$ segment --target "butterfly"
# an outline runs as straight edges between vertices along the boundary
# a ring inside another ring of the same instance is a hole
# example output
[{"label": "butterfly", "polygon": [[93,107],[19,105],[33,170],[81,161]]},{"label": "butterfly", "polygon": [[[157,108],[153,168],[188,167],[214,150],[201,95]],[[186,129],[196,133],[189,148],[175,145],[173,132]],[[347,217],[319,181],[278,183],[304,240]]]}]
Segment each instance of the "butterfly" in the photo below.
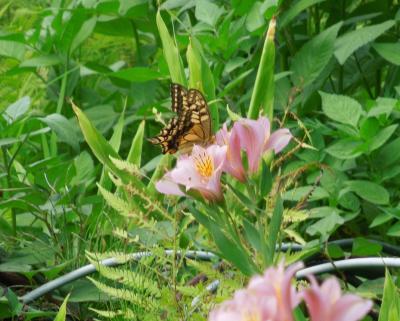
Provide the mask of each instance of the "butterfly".
[{"label": "butterfly", "polygon": [[173,117],[157,136],[149,139],[152,144],[160,145],[162,149],[162,154],[175,154],[178,150],[182,153],[189,153],[195,144],[205,146],[213,141],[211,121],[210,113],[205,99],[201,92],[195,89],[188,89],[178,84],[173,83],[170,88],[172,103],[172,109],[177,115]]}]

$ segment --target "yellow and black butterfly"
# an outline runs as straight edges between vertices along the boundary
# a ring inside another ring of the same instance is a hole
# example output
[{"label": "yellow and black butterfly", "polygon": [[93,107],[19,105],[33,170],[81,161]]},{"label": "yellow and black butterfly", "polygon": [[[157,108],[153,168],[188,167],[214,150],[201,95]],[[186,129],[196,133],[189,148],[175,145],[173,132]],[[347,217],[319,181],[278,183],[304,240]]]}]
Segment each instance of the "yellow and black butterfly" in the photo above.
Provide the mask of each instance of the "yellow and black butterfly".
[{"label": "yellow and black butterfly", "polygon": [[173,117],[165,127],[161,131],[159,135],[149,139],[151,143],[161,145],[163,154],[172,154],[177,152],[178,150],[183,153],[189,153],[195,144],[204,146],[210,143],[213,139],[210,113],[206,101],[201,92],[195,89],[187,89],[178,84],[171,84],[172,110],[178,115]]}]

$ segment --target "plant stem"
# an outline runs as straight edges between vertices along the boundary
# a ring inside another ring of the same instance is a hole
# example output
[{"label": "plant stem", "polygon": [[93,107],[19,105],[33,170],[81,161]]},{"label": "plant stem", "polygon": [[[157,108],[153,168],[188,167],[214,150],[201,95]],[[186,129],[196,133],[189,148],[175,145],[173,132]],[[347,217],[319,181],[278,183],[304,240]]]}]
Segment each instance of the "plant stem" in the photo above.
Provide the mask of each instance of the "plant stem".
[{"label": "plant stem", "polygon": [[353,56],[354,56],[356,63],[357,67],[359,71],[365,86],[369,96],[372,100],[374,98],[369,84],[364,74],[361,66],[357,56],[355,52],[354,52]]}]

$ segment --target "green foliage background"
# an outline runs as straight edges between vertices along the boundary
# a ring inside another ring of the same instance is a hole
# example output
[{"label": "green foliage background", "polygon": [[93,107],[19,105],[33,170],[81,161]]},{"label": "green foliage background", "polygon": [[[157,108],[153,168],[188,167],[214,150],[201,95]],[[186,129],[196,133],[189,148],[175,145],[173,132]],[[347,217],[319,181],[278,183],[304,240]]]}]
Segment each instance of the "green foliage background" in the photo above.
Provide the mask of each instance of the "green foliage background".
[{"label": "green foliage background", "polygon": [[[13,290],[0,299],[0,315],[23,315],[27,318],[51,318],[59,306],[42,300],[23,310],[16,297],[26,292],[30,285],[37,286],[101,256],[115,255],[122,258],[126,253],[150,249],[160,252],[162,248],[223,250],[197,221],[201,216],[175,199],[165,199],[154,191],[154,183],[173,162],[172,158],[159,156],[161,151],[144,140],[158,133],[162,121],[171,117],[169,87],[170,81],[201,89],[209,102],[215,132],[226,121],[238,115],[256,118],[260,109],[274,118],[274,127],[288,126],[296,137],[282,159],[277,159],[275,179],[285,182],[282,192],[285,209],[278,241],[294,241],[309,248],[322,247],[323,256],[335,259],[353,256],[382,256],[382,246],[371,246],[367,238],[397,244],[400,233],[400,131],[398,127],[400,112],[400,10],[398,0],[373,1],[343,0],[250,1],[170,0],[160,2],[144,0],[55,0],[51,1],[3,0],[0,4],[0,258],[1,285]],[[185,262],[156,252],[157,256],[125,269],[133,291],[122,292],[127,282],[117,283],[122,270],[100,272],[103,278],[79,281],[51,295],[60,302],[70,292],[69,302],[75,306],[69,313],[78,321],[98,314],[116,318],[149,315],[149,320],[161,314],[172,320],[183,316],[199,320],[206,319],[209,308],[245,282],[240,265],[221,272],[208,263]],[[204,283],[191,288],[187,282],[201,272],[211,279],[228,279],[215,297],[206,294]],[[373,282],[364,280],[358,291],[380,300],[383,293],[383,279],[376,288]],[[242,209],[251,213],[250,201],[237,193],[232,212],[235,218]],[[355,238],[351,249],[325,245],[327,240]],[[200,293],[205,301],[200,310],[186,310],[192,299]],[[266,42],[266,31],[273,16],[277,20],[275,37]],[[385,293],[386,297],[396,296],[391,278]],[[310,256],[311,251],[288,259],[292,261]],[[152,314],[143,312],[150,303],[155,305]],[[72,110],[70,99],[79,107]],[[271,206],[265,210],[268,215],[272,213]],[[178,291],[183,299],[175,300]],[[148,299],[142,306],[136,302]],[[247,234],[253,233],[248,223]]]}]

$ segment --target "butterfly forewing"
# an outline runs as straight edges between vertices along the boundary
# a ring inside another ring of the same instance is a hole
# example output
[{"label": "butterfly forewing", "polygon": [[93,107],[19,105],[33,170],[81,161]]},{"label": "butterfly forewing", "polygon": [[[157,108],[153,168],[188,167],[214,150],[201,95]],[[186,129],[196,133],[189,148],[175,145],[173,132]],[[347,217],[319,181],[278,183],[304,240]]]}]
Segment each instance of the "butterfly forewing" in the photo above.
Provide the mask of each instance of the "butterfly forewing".
[{"label": "butterfly forewing", "polygon": [[160,144],[162,148],[162,153],[174,153],[178,150],[183,153],[187,153],[191,151],[194,144],[205,145],[209,143],[212,137],[211,126],[211,119],[206,101],[203,96],[198,90],[192,89],[188,91],[183,87],[177,84],[171,84],[172,109],[177,113],[177,116],[171,119],[159,135],[149,140],[154,144]]}]

